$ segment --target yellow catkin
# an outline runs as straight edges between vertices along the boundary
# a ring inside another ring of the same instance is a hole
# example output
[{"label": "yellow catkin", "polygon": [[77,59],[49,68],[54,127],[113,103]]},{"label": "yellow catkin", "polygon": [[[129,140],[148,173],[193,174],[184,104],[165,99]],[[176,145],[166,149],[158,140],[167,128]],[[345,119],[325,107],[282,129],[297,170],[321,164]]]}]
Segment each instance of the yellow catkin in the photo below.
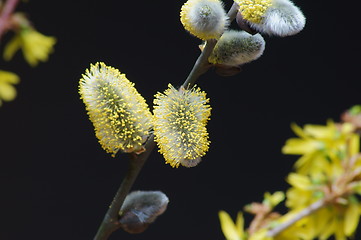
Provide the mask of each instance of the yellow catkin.
[{"label": "yellow catkin", "polygon": [[241,12],[243,18],[251,22],[255,23],[259,23],[261,22],[266,11],[271,5],[272,4],[272,0],[237,0],[234,2],[238,3],[239,7],[239,11]]},{"label": "yellow catkin", "polygon": [[198,164],[209,148],[209,143],[206,125],[209,119],[211,109],[208,103],[209,99],[206,98],[206,94],[198,88],[193,88],[189,90],[182,88],[179,91],[169,84],[169,88],[163,93],[156,93],[154,103],[154,129],[155,139],[159,147],[159,152],[163,154],[165,161],[173,167],[178,167],[180,164],[187,167],[192,167]]},{"label": "yellow catkin", "polygon": [[96,135],[103,149],[114,156],[120,150],[124,152],[138,152],[143,150],[142,145],[149,134],[151,128],[152,116],[148,107],[143,97],[136,90],[133,83],[128,80],[125,75],[120,73],[117,69],[107,66],[101,62],[90,66],[80,80],[79,88],[79,92],[88,112],[89,117],[94,126]]}]

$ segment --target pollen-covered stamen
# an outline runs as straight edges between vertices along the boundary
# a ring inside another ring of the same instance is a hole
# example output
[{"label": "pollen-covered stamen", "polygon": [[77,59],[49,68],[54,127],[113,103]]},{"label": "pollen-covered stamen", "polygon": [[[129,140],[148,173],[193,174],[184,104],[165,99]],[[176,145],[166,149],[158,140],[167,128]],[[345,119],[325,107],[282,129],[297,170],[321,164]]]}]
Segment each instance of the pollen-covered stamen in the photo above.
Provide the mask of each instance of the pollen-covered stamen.
[{"label": "pollen-covered stamen", "polygon": [[149,135],[149,130],[151,127],[151,121],[152,117],[147,105],[144,100],[134,87],[134,84],[130,82],[127,78],[116,69],[107,66],[103,63],[99,63],[90,66],[90,70],[87,70],[80,82],[79,91],[87,109],[89,117],[95,128],[96,135],[102,147],[108,152],[114,155],[120,150],[127,152],[139,152],[143,150],[142,145],[146,136]]},{"label": "pollen-covered stamen", "polygon": [[174,167],[177,167],[181,164],[187,167],[195,166],[205,154],[209,147],[208,134],[206,128],[206,124],[209,118],[211,110],[204,92],[194,88],[189,90],[183,88],[177,90],[169,84],[169,88],[163,93],[158,93],[155,100],[154,115],[155,119],[154,126],[155,139],[158,143],[161,152],[164,156],[167,163]]},{"label": "pollen-covered stamen", "polygon": [[271,0],[236,0],[239,6],[239,12],[242,14],[243,18],[251,22],[256,23],[260,23],[263,17],[269,6],[271,6]]},{"label": "pollen-covered stamen", "polygon": [[[114,140],[118,140],[123,139],[125,148],[124,151],[131,151],[135,148],[140,148],[141,144],[142,136],[138,135],[140,126],[135,126],[137,120],[136,116],[133,116],[129,110],[129,107],[121,97],[117,95],[114,89],[109,83],[99,88],[99,98],[98,103],[100,108],[103,108],[107,115],[106,119],[112,128],[114,132]],[[105,132],[99,132],[99,136],[100,134],[103,139],[105,137],[104,134],[110,134]]]}]

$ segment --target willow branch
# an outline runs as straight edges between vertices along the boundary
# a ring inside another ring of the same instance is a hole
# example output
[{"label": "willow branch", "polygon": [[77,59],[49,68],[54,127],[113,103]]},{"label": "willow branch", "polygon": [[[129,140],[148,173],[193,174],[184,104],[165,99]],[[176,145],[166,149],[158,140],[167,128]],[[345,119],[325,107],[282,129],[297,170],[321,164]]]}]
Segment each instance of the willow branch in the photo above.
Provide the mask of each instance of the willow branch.
[{"label": "willow branch", "polygon": [[323,207],[327,205],[327,201],[325,199],[321,199],[321,200],[315,202],[298,213],[297,212],[296,216],[288,221],[283,223],[272,229],[268,231],[267,235],[270,237],[274,237],[291,226],[298,221],[305,217],[310,215]]},{"label": "willow branch", "polygon": [[138,155],[134,153],[129,154],[130,156],[129,167],[127,173],[120,186],[99,228],[94,240],[104,240],[108,239],[110,235],[121,227],[119,221],[119,212],[122,205],[125,199],[134,183],[142,168],[155,146],[153,135],[152,135],[147,142],[145,146],[146,151]]},{"label": "willow branch", "polygon": [[0,15],[0,39],[2,38],[3,34],[7,31],[8,25],[8,21],[11,15],[15,9],[19,1],[20,0],[7,0],[3,6],[2,7]]},{"label": "willow branch", "polygon": [[[122,205],[131,188],[143,166],[155,146],[154,138],[153,134],[148,140],[145,146],[146,151],[139,155],[133,154],[135,153],[130,154],[131,157],[128,170],[126,175],[122,182],[99,228],[94,240],[104,240],[108,239],[110,235],[121,227],[119,221],[119,212]],[[208,70],[211,66],[208,61],[208,58],[213,50],[217,40],[209,40],[206,44],[205,48],[198,58],[193,68],[189,74],[183,85],[187,89],[192,87],[195,83],[198,78]],[[231,8],[228,13],[228,17],[230,21],[233,21],[235,17],[238,10],[238,5],[234,2]]]},{"label": "willow branch", "polygon": [[234,2],[227,14],[229,19],[229,22],[232,22],[236,17],[237,13],[239,9],[239,8],[238,4]]},{"label": "willow branch", "polygon": [[[208,62],[208,59],[212,52],[215,46],[217,41],[214,39],[210,39],[212,40],[207,40],[204,48],[202,52],[196,61],[190,73],[185,81],[182,86],[186,89],[189,89],[193,87],[197,79],[203,74],[209,70],[211,66],[213,65]],[[238,11],[238,4],[235,3],[234,2],[227,15],[228,15],[229,22],[232,22],[235,18]]]},{"label": "willow branch", "polygon": [[213,65],[208,62],[208,59],[214,48],[216,44],[216,40],[212,39],[206,41],[206,44],[201,54],[198,58],[186,80],[183,85],[184,89],[189,89],[193,87],[197,79],[203,74],[209,70],[209,68]]}]

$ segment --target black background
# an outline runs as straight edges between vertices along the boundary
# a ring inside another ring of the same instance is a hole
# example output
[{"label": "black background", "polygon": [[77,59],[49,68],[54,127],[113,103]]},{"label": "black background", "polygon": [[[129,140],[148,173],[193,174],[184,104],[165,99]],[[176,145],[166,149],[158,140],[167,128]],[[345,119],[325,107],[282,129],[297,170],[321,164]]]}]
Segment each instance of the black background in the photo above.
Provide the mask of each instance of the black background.
[{"label": "black background", "polygon": [[[15,72],[21,77],[16,100],[0,107],[0,240],[37,239],[92,239],[124,175],[127,164],[126,154],[114,159],[100,148],[77,91],[79,79],[90,63],[101,61],[124,72],[151,106],[154,93],[165,90],[168,83],[178,86],[182,84],[199,54],[199,40],[185,32],[179,20],[179,10],[184,1],[140,1],[83,0],[79,1],[32,1],[20,5],[19,9],[26,11],[37,29],[44,34],[55,36],[58,41],[49,61],[33,68],[27,65],[19,52],[11,62],[0,61],[1,69]],[[217,213],[223,208],[233,216],[248,203],[261,200],[265,191],[287,190],[285,179],[297,157],[281,155],[281,148],[286,140],[294,135],[290,129],[290,122],[323,124],[330,118],[337,121],[341,112],[355,104],[360,104],[360,36],[357,30],[360,22],[351,5],[341,6],[339,1],[306,1],[296,0],[296,4],[301,7],[307,19],[306,28],[296,36],[284,38],[266,37],[266,50],[260,59],[244,66],[243,72],[233,77],[223,78],[210,71],[199,79],[198,84],[211,100],[212,114],[209,124],[211,147],[201,164],[191,169],[182,168],[174,169],[164,163],[162,156],[154,150],[136,182],[133,189],[164,191],[170,199],[168,210],[142,235],[130,235],[120,230],[112,235],[111,239],[224,239],[219,224]],[[10,34],[1,43],[0,51]],[[224,3],[229,9],[231,0]]]}]

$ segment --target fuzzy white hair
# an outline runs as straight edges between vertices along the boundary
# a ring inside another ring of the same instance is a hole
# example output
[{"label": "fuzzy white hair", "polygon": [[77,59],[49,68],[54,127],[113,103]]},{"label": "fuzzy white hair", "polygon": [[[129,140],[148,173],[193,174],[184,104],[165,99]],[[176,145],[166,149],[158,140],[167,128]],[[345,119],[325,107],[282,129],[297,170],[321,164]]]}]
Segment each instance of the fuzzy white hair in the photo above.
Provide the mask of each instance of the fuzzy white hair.
[{"label": "fuzzy white hair", "polygon": [[211,55],[208,59],[210,63],[217,64],[221,64],[231,66],[237,66],[253,61],[257,59],[263,54],[265,47],[265,42],[263,38],[260,34],[252,35],[244,31],[229,30],[224,33],[217,43]]},{"label": "fuzzy white hair", "polygon": [[218,1],[209,1],[203,0],[198,2],[200,3],[189,12],[189,18],[194,25],[194,27],[197,31],[212,32],[217,32],[220,36],[223,32],[226,25],[227,27],[227,18],[223,7],[223,3]]},{"label": "fuzzy white hair", "polygon": [[306,19],[302,12],[294,3],[289,0],[273,0],[272,6],[268,8],[261,22],[259,23],[247,22],[254,29],[265,34],[283,37],[288,36],[294,35],[298,33],[303,29],[305,25]]}]

